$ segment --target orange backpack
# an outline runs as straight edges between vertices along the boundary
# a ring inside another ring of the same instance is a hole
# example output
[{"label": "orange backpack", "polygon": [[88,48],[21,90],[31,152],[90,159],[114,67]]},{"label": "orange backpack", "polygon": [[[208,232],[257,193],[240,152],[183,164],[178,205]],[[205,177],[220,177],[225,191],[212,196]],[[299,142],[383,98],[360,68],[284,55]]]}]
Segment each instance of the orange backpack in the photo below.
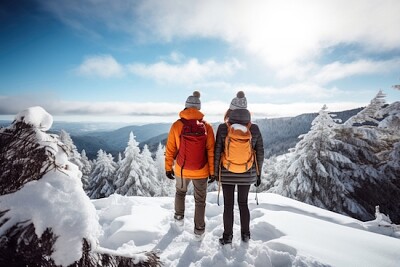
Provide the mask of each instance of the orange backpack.
[{"label": "orange backpack", "polygon": [[251,123],[245,126],[238,124],[233,124],[231,125],[227,123],[227,135],[225,139],[225,146],[224,151],[222,155],[222,165],[229,171],[236,173],[243,173],[249,170],[252,166],[255,158],[254,153],[251,142],[252,136],[250,130]]}]

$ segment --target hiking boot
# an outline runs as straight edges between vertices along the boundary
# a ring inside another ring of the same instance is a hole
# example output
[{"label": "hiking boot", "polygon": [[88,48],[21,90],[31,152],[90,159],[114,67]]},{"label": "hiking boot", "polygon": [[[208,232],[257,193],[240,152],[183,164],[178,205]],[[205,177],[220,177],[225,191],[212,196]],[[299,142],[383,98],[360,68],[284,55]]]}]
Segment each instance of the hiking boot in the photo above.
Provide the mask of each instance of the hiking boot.
[{"label": "hiking boot", "polygon": [[184,219],[184,216],[182,215],[176,215],[175,213],[174,218],[176,221],[179,221]]},{"label": "hiking boot", "polygon": [[194,228],[194,234],[197,236],[202,236],[204,234],[205,230],[204,228],[202,229]]},{"label": "hiking boot", "polygon": [[197,241],[202,241],[204,237],[205,233],[205,232],[206,231],[202,230],[195,229],[194,232],[194,239]]},{"label": "hiking boot", "polygon": [[222,245],[231,244],[232,242],[232,240],[233,236],[231,235],[227,235],[223,234],[223,237],[219,239],[219,243]]},{"label": "hiking boot", "polygon": [[182,215],[174,215],[175,223],[180,226],[183,226],[184,222],[184,216]]},{"label": "hiking boot", "polygon": [[250,233],[242,233],[241,236],[242,241],[246,243],[250,240]]}]

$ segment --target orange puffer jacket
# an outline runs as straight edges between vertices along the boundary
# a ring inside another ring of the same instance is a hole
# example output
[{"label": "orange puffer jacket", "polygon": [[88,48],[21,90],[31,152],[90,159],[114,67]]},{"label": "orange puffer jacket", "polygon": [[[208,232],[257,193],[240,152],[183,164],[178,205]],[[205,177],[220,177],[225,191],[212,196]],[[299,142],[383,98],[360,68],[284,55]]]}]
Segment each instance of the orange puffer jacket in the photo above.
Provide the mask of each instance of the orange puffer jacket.
[{"label": "orange puffer jacket", "polygon": [[[174,169],[175,176],[180,177],[181,175],[181,166],[175,162],[175,166],[174,161],[179,149],[180,145],[180,136],[183,126],[183,121],[178,120],[172,124],[168,137],[166,146],[165,157],[165,171],[171,171],[174,165]],[[208,161],[202,169],[198,170],[191,170],[183,169],[183,178],[197,179],[206,178],[214,174],[214,146],[215,142],[213,128],[209,123],[205,123],[206,127],[207,135],[206,148]],[[188,108],[181,111],[179,115],[181,118],[189,120],[191,119],[202,120],[205,115],[195,108]]]}]

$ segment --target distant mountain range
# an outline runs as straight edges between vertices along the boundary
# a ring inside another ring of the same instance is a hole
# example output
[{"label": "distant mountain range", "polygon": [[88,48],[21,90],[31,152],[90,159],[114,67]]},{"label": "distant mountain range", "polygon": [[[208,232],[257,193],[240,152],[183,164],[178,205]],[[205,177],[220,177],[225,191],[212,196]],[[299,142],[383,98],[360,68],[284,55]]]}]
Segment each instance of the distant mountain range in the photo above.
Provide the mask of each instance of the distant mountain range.
[{"label": "distant mountain range", "polygon": [[[116,156],[126,148],[130,132],[134,132],[135,138],[140,144],[141,149],[146,143],[152,152],[156,151],[159,143],[165,145],[171,123],[161,123],[127,126],[113,130],[106,130],[115,128],[118,124],[96,123],[71,123],[55,122],[51,130],[56,133],[62,129],[69,133],[80,153],[82,149],[85,149],[87,156],[91,159],[95,158],[98,150],[101,149]],[[284,154],[298,142],[298,136],[307,133],[310,129],[311,123],[318,114],[316,113],[304,114],[294,117],[267,119],[260,119],[255,121],[258,125],[263,136],[264,145],[266,158],[275,155]],[[352,116],[358,113],[362,108],[355,109],[332,113],[338,115],[334,118],[340,119],[343,122]],[[7,126],[11,122],[4,121],[0,121],[0,126]],[[219,124],[218,122],[213,125],[215,133]]]},{"label": "distant mountain range", "polygon": [[127,145],[130,132],[133,132],[136,141],[140,143],[141,149],[146,144],[148,144],[151,151],[155,151],[160,142],[164,144],[171,125],[170,123],[158,123],[154,124],[149,124],[138,126],[137,125],[124,127],[116,130],[110,131],[95,132],[91,133],[76,135],[70,135],[79,151],[85,149],[87,156],[91,159],[95,158],[98,150],[101,149],[115,156],[117,156],[119,152],[123,152]]},{"label": "distant mountain range", "polygon": [[[141,149],[146,143],[151,151],[155,152],[160,143],[165,145],[167,137],[171,124],[169,123],[158,123],[156,124],[148,124],[140,126],[128,126],[112,131],[105,131],[71,136],[79,151],[84,148],[89,158],[95,158],[98,150],[102,149],[116,156],[120,152],[125,150],[131,130],[140,144]],[[307,133],[311,127],[311,123],[319,113],[311,113],[309,114],[304,114],[294,117],[255,120],[260,128],[263,138],[265,150],[265,156],[269,157],[273,155],[278,155],[286,153],[288,149],[294,147],[298,140],[299,135]],[[337,118],[343,122],[357,113],[363,108],[359,108],[335,113]],[[218,122],[213,125],[215,133],[219,124]]]}]

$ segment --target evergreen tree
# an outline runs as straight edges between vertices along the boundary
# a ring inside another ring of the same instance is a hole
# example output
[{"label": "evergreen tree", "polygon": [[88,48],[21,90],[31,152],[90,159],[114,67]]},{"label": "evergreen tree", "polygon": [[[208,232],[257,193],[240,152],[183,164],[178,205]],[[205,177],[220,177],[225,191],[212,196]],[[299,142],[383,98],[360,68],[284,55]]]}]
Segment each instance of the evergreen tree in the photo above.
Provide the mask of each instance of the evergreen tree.
[{"label": "evergreen tree", "polygon": [[147,144],[143,146],[143,149],[141,154],[142,156],[142,164],[140,164],[140,166],[142,170],[143,176],[142,183],[142,187],[152,196],[159,195],[160,193],[160,185],[158,179],[158,171],[156,167],[150,151],[149,150]]},{"label": "evergreen tree", "polygon": [[378,146],[378,139],[373,129],[367,128],[359,128],[336,125],[324,107],[314,121],[311,129],[296,146],[293,153],[289,155],[288,164],[284,167],[283,180],[278,182],[276,187],[271,191],[280,193],[298,200],[337,212],[360,218],[371,218],[365,207],[354,196],[354,191],[362,185],[364,181],[374,181],[380,176],[375,166],[380,162],[374,151],[374,147]]},{"label": "evergreen tree", "polygon": [[[116,189],[116,193],[123,195],[134,196],[151,196],[155,194],[152,185],[147,176],[148,171],[149,167],[145,167],[141,166],[147,164],[143,158],[134,135],[131,131],[129,138],[128,144],[124,152],[124,157],[116,173],[116,179],[115,183]],[[154,178],[155,180],[155,173]]]},{"label": "evergreen tree", "polygon": [[159,191],[158,196],[174,196],[175,192],[175,181],[168,179],[165,174],[165,147],[160,143],[159,143],[155,156],[155,166],[157,170],[157,179],[160,186],[160,190]]},{"label": "evergreen tree", "polygon": [[399,132],[400,128],[400,102],[394,102],[386,107],[381,111],[381,115],[384,119],[379,123],[378,127],[383,128],[390,129],[394,131]]},{"label": "evergreen tree", "polygon": [[380,90],[377,94],[371,101],[369,105],[354,116],[347,120],[345,124],[349,126],[356,125],[371,124],[369,125],[377,126],[379,123],[379,119],[383,118],[381,111],[386,102],[385,99],[386,95]]},{"label": "evergreen tree", "polygon": [[116,168],[116,164],[113,160],[112,155],[106,153],[101,150],[99,150],[97,154],[96,164],[95,165],[91,175],[89,188],[88,189],[89,193],[88,194],[90,198],[95,199],[99,198],[106,197],[114,193],[114,187],[113,183],[115,175]]},{"label": "evergreen tree", "polygon": [[72,139],[69,134],[66,131],[62,130],[61,129],[59,137],[61,142],[65,145],[67,156],[68,154],[68,160],[78,166],[79,170],[83,171],[82,170],[83,166],[81,158],[81,154],[78,151]]},{"label": "evergreen tree", "polygon": [[344,185],[340,180],[340,175],[341,171],[336,163],[339,161],[344,168],[352,162],[346,157],[333,150],[338,142],[334,138],[336,128],[338,127],[328,112],[326,106],[324,106],[317,117],[313,120],[310,132],[302,136],[302,139],[296,146],[293,153],[289,157],[288,164],[284,170],[283,178],[278,184],[276,190],[284,195],[310,204],[336,211],[343,211],[342,205],[345,201],[343,192],[346,190]]},{"label": "evergreen tree", "polygon": [[388,159],[386,164],[381,166],[382,172],[384,176],[389,178],[395,183],[400,186],[400,141],[396,142],[393,146],[393,150],[391,150],[388,154]]},{"label": "evergreen tree", "polygon": [[[397,204],[400,200],[400,144],[400,135],[393,123],[387,124],[385,128],[368,125],[353,126],[347,123],[343,125],[336,125],[323,108],[314,121],[310,132],[303,136],[294,149],[282,160],[272,164],[276,167],[264,166],[266,184],[264,189],[324,208],[364,220],[373,220],[375,205],[380,205],[383,211],[393,217],[396,222],[400,221],[400,208]],[[385,120],[392,116],[397,116],[400,105],[393,103],[388,112],[379,111],[385,116]]]},{"label": "evergreen tree", "polygon": [[258,192],[267,191],[270,189],[275,187],[282,176],[282,172],[287,164],[287,159],[285,158],[289,155],[288,154],[281,156],[278,157],[274,156],[264,160],[261,176],[261,184],[258,189],[252,187],[251,191],[255,192],[257,190]]},{"label": "evergreen tree", "polygon": [[120,151],[118,154],[118,157],[117,162],[118,166],[120,166],[122,162],[122,156]]},{"label": "evergreen tree", "polygon": [[84,190],[86,191],[88,189],[89,185],[89,177],[92,170],[92,165],[87,156],[86,155],[86,151],[83,149],[81,152],[81,158],[82,168],[81,170],[82,174],[82,178],[81,178]]}]

